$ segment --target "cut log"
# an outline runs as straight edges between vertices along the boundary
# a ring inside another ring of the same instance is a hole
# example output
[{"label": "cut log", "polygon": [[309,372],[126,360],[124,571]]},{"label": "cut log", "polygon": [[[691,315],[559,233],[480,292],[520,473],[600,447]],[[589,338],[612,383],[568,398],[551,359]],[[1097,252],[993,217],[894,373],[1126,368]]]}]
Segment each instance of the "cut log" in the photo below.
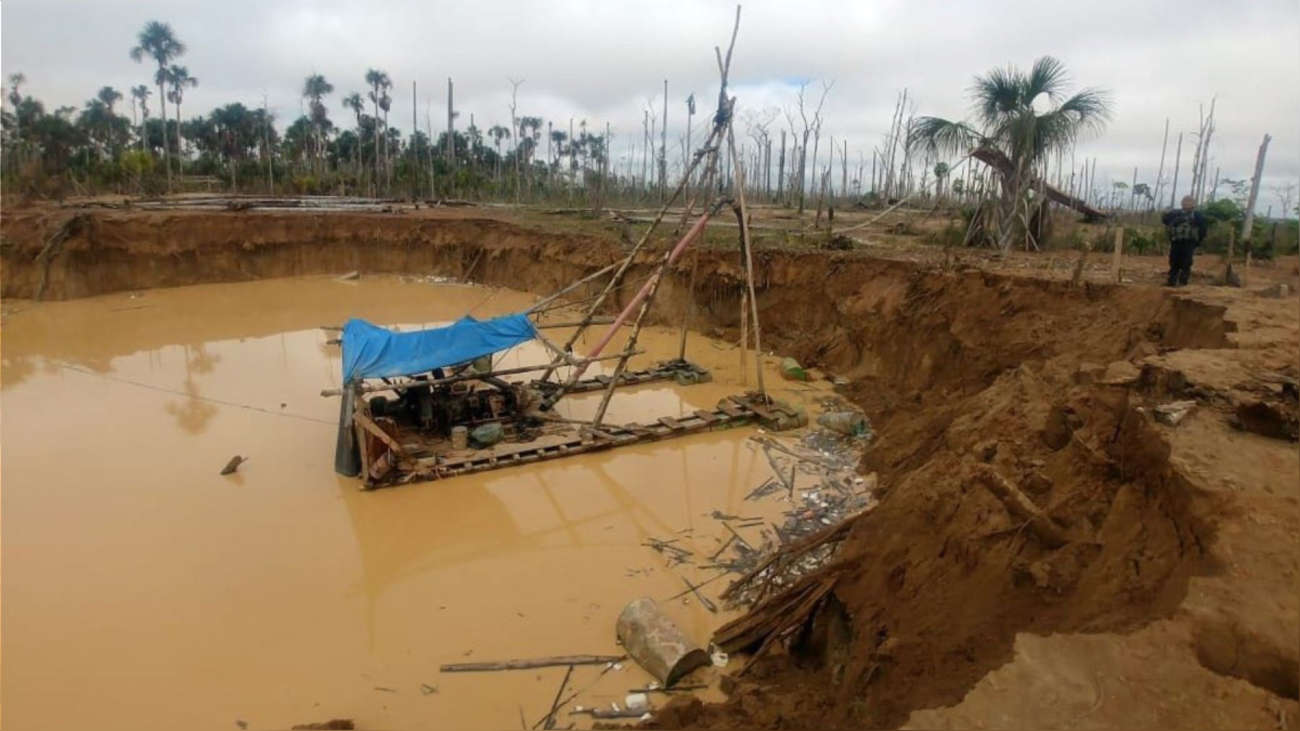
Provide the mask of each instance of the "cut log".
[{"label": "cut log", "polygon": [[1059,525],[1043,512],[1021,491],[989,466],[981,464],[974,477],[975,481],[983,485],[1000,500],[1012,515],[1028,521],[1030,529],[1041,541],[1053,548],[1063,546],[1071,540]]},{"label": "cut log", "polygon": [[[1035,177],[1028,184],[1035,190],[1041,189],[1049,199],[1056,203],[1073,209],[1092,219],[1102,219],[1107,217],[1105,213],[1089,205],[1081,199],[1062,192],[1053,186]],[[1014,168],[1012,161],[999,150],[985,146],[981,146],[972,151],[971,156],[990,166],[1006,179],[1011,178]]]}]

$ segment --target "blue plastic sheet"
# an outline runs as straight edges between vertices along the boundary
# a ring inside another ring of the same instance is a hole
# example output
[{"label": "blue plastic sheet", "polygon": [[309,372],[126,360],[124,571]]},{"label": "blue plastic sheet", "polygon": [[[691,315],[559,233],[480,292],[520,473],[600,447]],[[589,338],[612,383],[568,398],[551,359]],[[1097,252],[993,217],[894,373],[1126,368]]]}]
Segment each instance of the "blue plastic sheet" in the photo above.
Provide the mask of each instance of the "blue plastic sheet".
[{"label": "blue plastic sheet", "polygon": [[413,332],[394,332],[360,319],[351,319],[345,325],[342,336],[342,357],[343,379],[345,383],[358,379],[404,376],[427,372],[434,369],[468,362],[477,358],[504,350],[534,338],[536,333],[532,324],[524,314],[513,314],[482,321],[467,316],[449,326]]}]

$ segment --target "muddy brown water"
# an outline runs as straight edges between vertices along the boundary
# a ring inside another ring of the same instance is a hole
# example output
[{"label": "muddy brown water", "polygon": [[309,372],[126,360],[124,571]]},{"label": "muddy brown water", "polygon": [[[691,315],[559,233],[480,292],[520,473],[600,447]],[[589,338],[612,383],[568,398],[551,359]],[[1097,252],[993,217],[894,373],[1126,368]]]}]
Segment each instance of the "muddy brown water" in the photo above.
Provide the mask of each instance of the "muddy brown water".
[{"label": "muddy brown water", "polygon": [[[338,402],[317,393],[339,383],[339,353],[319,327],[357,316],[405,328],[520,310],[536,298],[507,290],[369,277],[353,282],[308,278],[150,290],[55,303],[5,302],[1,404],[4,710],[7,728],[279,728],[331,718],[353,718],[360,728],[517,728],[522,716],[530,726],[549,709],[565,669],[440,675],[439,664],[578,653],[617,654],[614,621],[623,604],[642,595],[664,600],[716,573],[687,566],[671,567],[643,541],[670,537],[707,555],[728,535],[710,511],[777,517],[784,504],[743,500],[770,472],[762,454],[746,442],[753,428],[730,430],[406,487],[367,492],[331,471]],[[712,407],[720,397],[744,390],[736,347],[691,334],[688,356],[714,371],[714,383],[685,387],[658,384],[620,391],[611,407],[611,421],[642,420]],[[608,705],[651,679],[631,662],[602,676],[600,667],[576,668],[569,687],[583,692],[572,704]],[[677,598],[664,604],[689,634],[703,642],[729,616]],[[655,327],[644,336],[643,364],[677,354],[678,332]],[[782,382],[768,370],[777,397],[808,406],[824,391]],[[565,401],[572,416],[590,411],[598,393]],[[216,474],[234,453],[250,459],[233,477]],[[521,347],[504,364],[536,362],[542,354]],[[560,715],[558,725],[590,725],[587,717]],[[725,578],[708,585],[715,599]]]}]

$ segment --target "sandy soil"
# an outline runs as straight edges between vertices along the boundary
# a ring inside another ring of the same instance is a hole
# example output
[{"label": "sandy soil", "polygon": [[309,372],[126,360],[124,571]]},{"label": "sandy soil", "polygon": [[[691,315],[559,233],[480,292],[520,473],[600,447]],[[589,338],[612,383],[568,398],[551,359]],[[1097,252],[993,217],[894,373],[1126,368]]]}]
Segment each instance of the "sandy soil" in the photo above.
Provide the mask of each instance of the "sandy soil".
[{"label": "sandy soil", "polygon": [[[1296,722],[1300,608],[1295,589],[1300,498],[1300,456],[1286,436],[1295,425],[1300,328],[1295,257],[1253,267],[1242,290],[1210,286],[1223,263],[1202,256],[1194,286],[1172,292],[1157,286],[1165,264],[1160,257],[1126,257],[1124,285],[1113,284],[1107,254],[1087,258],[1080,287],[1069,283],[1079,255],[943,251],[887,231],[867,234],[855,251],[828,252],[774,233],[756,254],[766,345],[850,381],[843,391],[868,413],[879,436],[862,465],[881,474],[880,506],[858,521],[840,556],[847,569],[825,611],[844,611],[853,631],[838,641],[773,653],[736,681],[727,703],[684,706],[657,719],[664,726],[742,727],[759,726],[1065,727],[1128,728],[1278,727]],[[613,259],[620,248],[621,224],[493,208],[379,214],[96,212],[85,233],[69,239],[49,270],[49,296],[66,297],[154,286],[358,269],[448,274],[545,293]],[[735,339],[740,279],[725,227],[718,227],[700,258],[697,287],[687,291],[688,257],[665,286],[662,318],[674,320],[693,296],[701,331]],[[31,295],[41,275],[32,260],[69,212],[39,209],[4,213],[4,294]],[[1061,548],[1043,544],[971,477],[989,465],[1017,484],[1072,537]],[[1195,410],[1175,428],[1153,421],[1154,407],[1178,399],[1195,400]],[[1243,419],[1262,407],[1273,422]],[[1291,287],[1285,297],[1270,296],[1277,282]]]}]

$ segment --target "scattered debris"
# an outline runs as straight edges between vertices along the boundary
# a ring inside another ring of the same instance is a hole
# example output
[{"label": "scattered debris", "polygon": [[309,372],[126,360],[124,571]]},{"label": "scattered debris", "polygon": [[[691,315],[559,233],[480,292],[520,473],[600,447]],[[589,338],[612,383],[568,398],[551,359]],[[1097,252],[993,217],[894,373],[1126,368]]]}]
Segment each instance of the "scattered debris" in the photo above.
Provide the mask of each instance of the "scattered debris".
[{"label": "scattered debris", "polygon": [[1269,287],[1262,289],[1257,292],[1258,296],[1266,298],[1283,298],[1289,296],[1291,291],[1289,286],[1284,283],[1278,283]]},{"label": "scattered debris", "polygon": [[816,421],[819,425],[842,435],[856,437],[869,437],[871,433],[870,427],[865,417],[860,413],[852,411],[842,411],[840,412],[829,412],[821,414]]},{"label": "scattered debris", "polygon": [[1262,400],[1254,400],[1238,404],[1232,424],[1235,428],[1272,438],[1293,441],[1300,441],[1300,421],[1297,417],[1295,405]]},{"label": "scattered debris", "polygon": [[555,716],[562,702],[561,698],[571,676],[574,666],[569,665],[558,689],[549,711],[543,721],[543,728],[548,730],[553,729]]},{"label": "scattered debris", "polygon": [[[328,721],[295,725],[290,728],[294,731],[346,731],[355,729],[354,721],[351,719],[332,719]],[[245,728],[246,724],[240,727]]]},{"label": "scattered debris", "polygon": [[439,692],[438,686],[425,683],[421,683],[419,687],[422,695],[426,695],[435,694]]},{"label": "scattered debris", "polygon": [[238,468],[243,462],[248,460],[240,455],[236,455],[231,458],[221,470],[220,475],[228,475],[236,472]]},{"label": "scattered debris", "polygon": [[1159,405],[1154,408],[1154,416],[1158,422],[1172,427],[1176,426],[1197,406],[1197,402],[1193,400],[1181,400]]},{"label": "scattered debris", "polygon": [[779,368],[782,376],[787,380],[808,381],[809,379],[806,372],[794,358],[786,357],[781,360]]},{"label": "scattered debris", "polygon": [[394,693],[399,692],[393,688],[381,686],[375,686],[373,689],[376,691]]},{"label": "scattered debris", "polygon": [[621,612],[616,623],[616,634],[623,646],[634,660],[665,686],[671,686],[681,677],[695,669],[709,664],[710,660],[708,654],[686,637],[673,621],[662,613],[653,599],[646,597],[630,602]]},{"label": "scattered debris", "polygon": [[698,598],[702,605],[712,613],[717,613],[718,609],[716,605],[706,596],[701,593],[698,587],[693,584],[686,578],[682,577],[683,581],[691,592]]},{"label": "scattered debris", "polygon": [[627,655],[572,655],[488,662],[445,664],[440,666],[440,672],[478,672],[525,669],[570,665],[616,664],[628,657]]},{"label": "scattered debris", "polygon": [[645,712],[649,707],[649,702],[647,694],[634,692],[625,696],[624,705],[627,710]]},{"label": "scattered debris", "polygon": [[346,273],[335,278],[335,281],[352,281],[359,280],[360,276],[359,271],[354,270]]},{"label": "scattered debris", "polygon": [[681,564],[690,562],[693,552],[672,544],[679,539],[675,538],[666,541],[653,538],[649,538],[643,545],[652,548],[669,559],[668,567],[672,567]]},{"label": "scattered debris", "polygon": [[589,715],[596,719],[608,719],[631,718],[645,719],[651,716],[650,712],[644,710],[638,711],[616,708],[608,709],[586,708],[579,706],[570,712],[570,715]]},{"label": "scattered debris", "polygon": [[680,684],[670,688],[661,687],[656,683],[652,683],[643,688],[630,689],[628,693],[659,693],[668,694],[684,692],[690,692],[698,690],[703,690],[708,688],[708,684],[701,683],[695,684]]}]

